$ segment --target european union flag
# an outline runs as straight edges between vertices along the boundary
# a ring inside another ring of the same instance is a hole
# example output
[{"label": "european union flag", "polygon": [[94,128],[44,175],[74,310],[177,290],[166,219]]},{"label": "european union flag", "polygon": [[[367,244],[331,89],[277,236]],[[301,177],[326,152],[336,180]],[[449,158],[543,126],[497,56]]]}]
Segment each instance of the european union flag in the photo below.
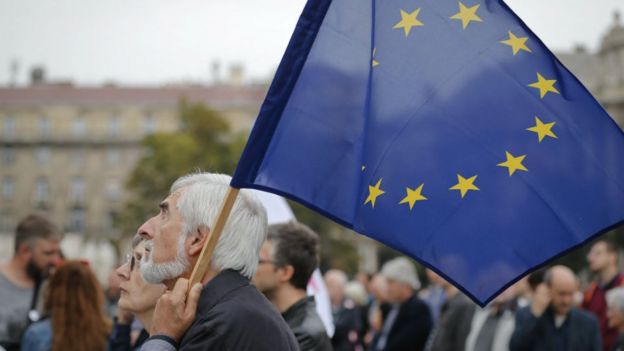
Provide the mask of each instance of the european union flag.
[{"label": "european union flag", "polygon": [[579,245],[624,219],[624,134],[590,94],[529,29],[502,1],[490,0],[333,0],[309,0],[304,10],[272,84],[232,182],[232,186],[255,188],[281,194],[307,205],[351,229],[394,247],[441,274],[482,305],[519,277],[557,255]]}]

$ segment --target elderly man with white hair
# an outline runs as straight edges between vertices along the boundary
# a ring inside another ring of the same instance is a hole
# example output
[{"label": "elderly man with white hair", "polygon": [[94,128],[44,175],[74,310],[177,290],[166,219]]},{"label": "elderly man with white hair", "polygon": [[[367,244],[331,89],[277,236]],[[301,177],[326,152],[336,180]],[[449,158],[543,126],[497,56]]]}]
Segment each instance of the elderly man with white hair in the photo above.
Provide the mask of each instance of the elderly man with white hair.
[{"label": "elderly man with white hair", "polygon": [[374,342],[374,350],[378,351],[382,350],[405,351],[423,350],[432,327],[432,320],[430,311],[427,305],[417,297],[416,292],[420,285],[414,266],[410,260],[404,257],[399,257],[388,262],[382,267],[381,274],[387,279],[387,294],[388,302],[394,305],[384,318],[382,330]]},{"label": "elderly man with white hair", "polygon": [[609,290],[606,294],[608,326],[616,330],[619,334],[615,342],[610,349],[613,351],[624,351],[624,287],[620,287]]},{"label": "elderly man with white hair", "polygon": [[255,196],[245,189],[240,192],[214,252],[209,269],[201,283],[193,287],[187,299],[188,279],[207,239],[229,187],[230,177],[218,174],[203,173],[188,175],[180,178],[172,185],[169,196],[159,204],[160,212],[148,220],[137,231],[146,241],[145,253],[141,262],[141,274],[146,281],[152,283],[164,283],[169,290],[158,301],[154,314],[150,339],[143,345],[142,350],[298,350],[297,342],[286,323],[270,303],[250,282],[258,264],[260,248],[266,236],[267,222],[265,210]]}]

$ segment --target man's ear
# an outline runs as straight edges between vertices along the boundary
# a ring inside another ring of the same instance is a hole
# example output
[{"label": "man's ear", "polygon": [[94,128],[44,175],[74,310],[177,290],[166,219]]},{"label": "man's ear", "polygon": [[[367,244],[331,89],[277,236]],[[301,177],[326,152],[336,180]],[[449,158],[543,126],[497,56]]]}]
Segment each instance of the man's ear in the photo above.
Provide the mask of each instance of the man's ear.
[{"label": "man's ear", "polygon": [[195,256],[199,256],[202,250],[205,243],[208,239],[211,233],[209,229],[205,226],[201,226],[191,233],[190,232],[187,242],[189,246],[189,256],[193,257]]},{"label": "man's ear", "polygon": [[293,266],[291,265],[286,265],[278,268],[278,272],[279,278],[281,282],[287,282],[291,280],[293,276],[295,271]]},{"label": "man's ear", "polygon": [[30,257],[32,254],[33,249],[32,248],[28,243],[23,243],[19,246],[18,251],[18,255],[24,257]]}]

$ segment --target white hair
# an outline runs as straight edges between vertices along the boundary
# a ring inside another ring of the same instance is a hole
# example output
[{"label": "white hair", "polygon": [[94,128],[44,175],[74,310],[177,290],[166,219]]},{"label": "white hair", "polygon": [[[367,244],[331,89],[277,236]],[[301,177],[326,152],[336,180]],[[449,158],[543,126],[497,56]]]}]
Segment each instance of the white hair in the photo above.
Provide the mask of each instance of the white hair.
[{"label": "white hair", "polygon": [[351,281],[346,284],[345,290],[345,296],[353,301],[360,306],[364,306],[367,304],[368,294],[364,286],[360,282],[356,281]]},{"label": "white hair", "polygon": [[334,282],[343,290],[344,290],[348,282],[348,278],[345,272],[341,270],[337,269],[330,269],[325,273],[324,278],[326,281],[329,280]]},{"label": "white hair", "polygon": [[620,311],[624,311],[624,287],[619,287],[610,290],[606,292],[606,298],[608,307]]},{"label": "white hair", "polygon": [[[153,255],[145,256],[142,257],[140,269],[142,278],[147,282],[151,284],[159,284],[166,280],[173,279],[183,274],[189,267],[190,263],[185,253],[184,243],[185,241],[183,236],[180,236],[177,243],[177,248],[175,260],[173,261],[161,263],[155,263],[153,260]],[[153,240],[145,240],[145,248],[151,251],[153,244]]]},{"label": "white hair", "polygon": [[414,290],[418,290],[421,285],[415,270],[414,266],[408,258],[402,257],[398,257],[385,263],[382,268],[381,273],[384,277],[388,279],[392,279],[397,281],[411,286]]},{"label": "white hair", "polygon": [[[242,189],[239,193],[233,207],[212,257],[211,265],[214,269],[219,270],[231,269],[239,271],[243,276],[250,278],[254,275],[258,264],[260,248],[266,237],[267,231],[267,215],[264,208],[251,190]],[[170,194],[183,189],[177,202],[177,208],[184,223],[181,237],[184,241],[189,234],[201,227],[211,229],[216,220],[229,187],[231,177],[223,174],[203,173],[185,175],[176,180],[171,187]]]}]

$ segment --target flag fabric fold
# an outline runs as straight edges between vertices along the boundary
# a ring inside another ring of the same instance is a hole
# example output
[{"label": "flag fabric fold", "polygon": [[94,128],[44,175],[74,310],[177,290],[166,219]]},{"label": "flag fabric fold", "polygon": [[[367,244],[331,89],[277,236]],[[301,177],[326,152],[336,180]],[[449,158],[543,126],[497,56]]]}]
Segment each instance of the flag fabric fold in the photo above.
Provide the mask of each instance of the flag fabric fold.
[{"label": "flag fabric fold", "polygon": [[232,186],[255,188],[280,194],[309,206],[347,227],[401,251],[441,274],[482,306],[522,275],[624,220],[624,134],[591,95],[502,1],[309,0],[282,60],[232,180]]}]

